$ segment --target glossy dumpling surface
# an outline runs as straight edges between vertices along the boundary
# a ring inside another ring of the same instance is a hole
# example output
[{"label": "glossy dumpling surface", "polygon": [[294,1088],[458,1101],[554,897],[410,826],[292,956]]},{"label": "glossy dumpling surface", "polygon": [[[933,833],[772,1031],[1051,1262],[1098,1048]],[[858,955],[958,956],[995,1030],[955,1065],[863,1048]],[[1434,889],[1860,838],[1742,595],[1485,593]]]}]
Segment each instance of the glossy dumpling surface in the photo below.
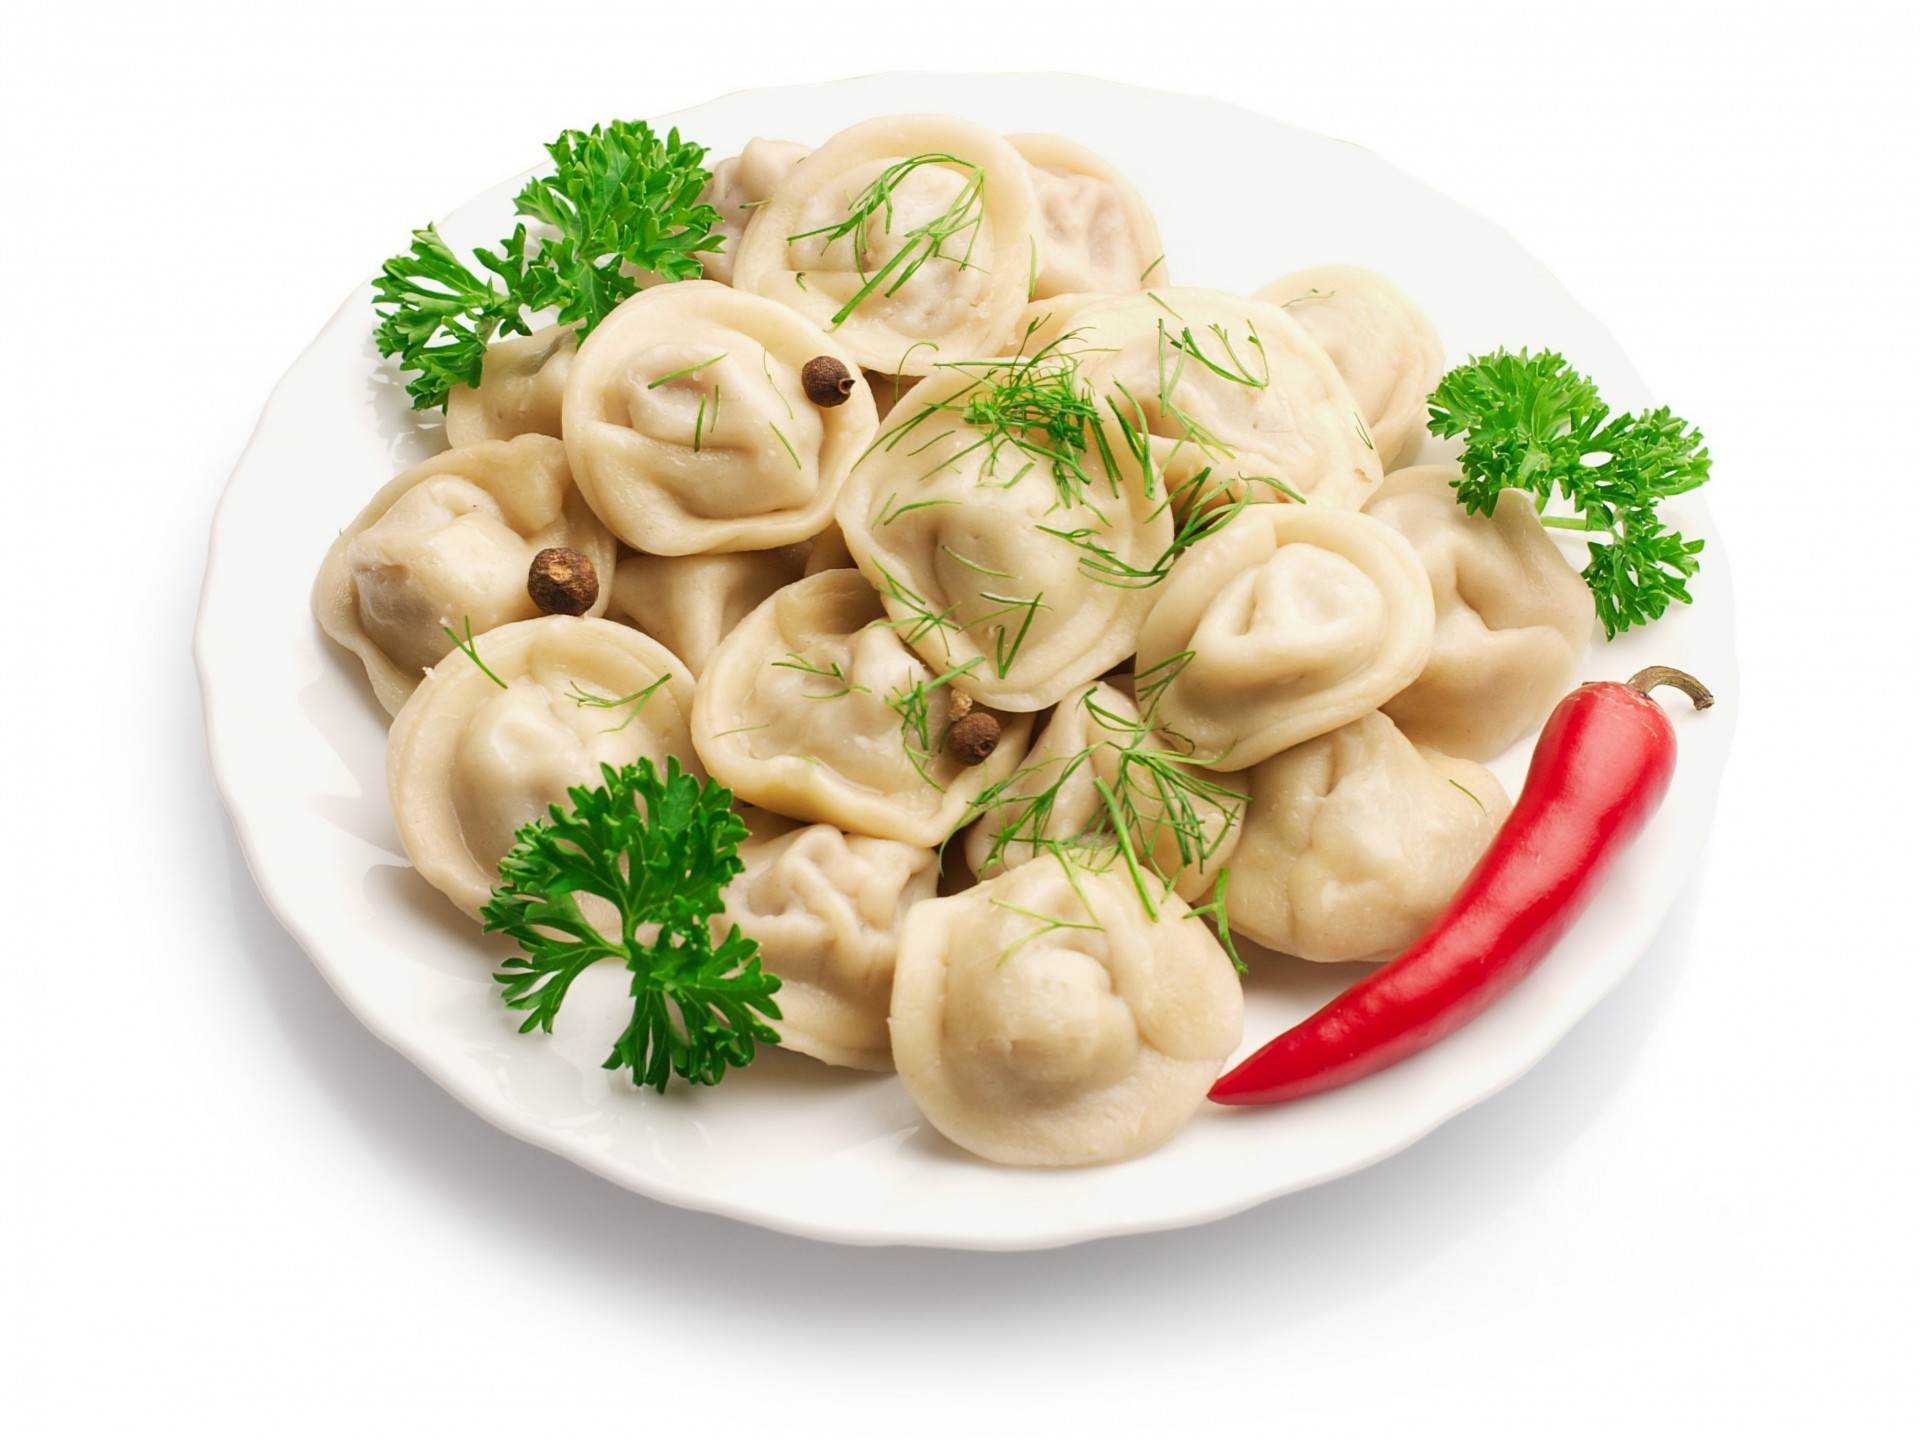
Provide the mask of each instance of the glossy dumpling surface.
[{"label": "glossy dumpling surface", "polygon": [[903,928],[892,998],[891,1025],[895,1062],[909,1093],[931,1123],[956,1144],[990,1160],[1019,1165],[1086,1165],[1121,1160],[1156,1147],[1194,1114],[1241,1034],[1242,998],[1233,969],[1212,931],[1176,897],[1162,894],[1151,916],[1123,871],[1075,871],[1044,855],[962,894],[915,905]]},{"label": "glossy dumpling surface", "polygon": [[1227,913],[1233,928],[1274,950],[1315,961],[1343,961],[1391,954],[1408,946],[1439,912],[1485,851],[1511,804],[1496,778],[1477,764],[1414,745],[1377,711],[1265,761],[1251,772],[1251,798],[1227,896]]},{"label": "glossy dumpling surface", "polygon": [[1007,136],[1008,142],[1029,164],[1043,238],[1030,294],[1035,300],[1075,292],[1125,294],[1169,282],[1157,223],[1140,195],[1109,163],[1087,148],[1058,134],[1028,133]]},{"label": "glossy dumpling surface", "polygon": [[1412,683],[1382,706],[1411,739],[1472,759],[1491,759],[1540,724],[1571,685],[1594,626],[1593,594],[1541,524],[1528,495],[1511,489],[1501,495],[1491,516],[1473,515],[1457,502],[1450,482],[1459,475],[1453,466],[1429,466],[1394,472],[1366,512],[1408,537],[1429,574],[1436,612],[1435,642],[1428,663]]},{"label": "glossy dumpling surface", "polygon": [[798,827],[763,814],[748,815],[755,834],[738,849],[744,869],[723,891],[724,911],[715,924],[735,924],[759,945],[763,967],[782,981],[777,998],[782,1014],[773,1024],[784,1046],[834,1065],[869,1070],[892,1069],[887,1018],[901,922],[910,906],[934,895],[940,872],[933,849],[848,832],[824,823]]},{"label": "glossy dumpling surface", "polygon": [[1030,716],[1001,715],[1001,742],[984,764],[965,765],[945,746],[955,692],[899,638],[872,588],[856,570],[829,570],[786,587],[758,608],[718,647],[702,676],[694,710],[694,742],[711,774],[744,801],[780,814],[922,846],[937,845],[957,828],[981,789],[1019,766],[1031,728]]},{"label": "glossy dumpling surface", "polygon": [[1254,298],[1281,306],[1326,350],[1360,407],[1386,470],[1397,468],[1416,452],[1426,433],[1428,399],[1445,371],[1444,348],[1429,318],[1383,275],[1351,266],[1318,266],[1292,273],[1258,290]]},{"label": "glossy dumpling surface", "polygon": [[[1175,759],[1125,691],[1102,681],[1066,698],[1055,710],[1022,767],[981,800],[985,811],[967,831],[965,853],[973,873],[987,879],[1058,845],[1088,859],[1090,849],[1109,851],[1123,821],[1136,854],[1189,901],[1210,892],[1216,875],[1231,859],[1246,798],[1242,777],[1208,772]],[[1102,788],[1112,796],[1121,822],[1108,810]]]},{"label": "glossy dumpling surface", "polygon": [[833,335],[868,370],[923,376],[939,361],[994,354],[1025,302],[1034,259],[1035,200],[1025,161],[998,135],[958,120],[933,116],[896,116],[868,121],[845,129],[796,165],[747,225],[735,265],[734,286],[790,307]]},{"label": "glossy dumpling surface", "polygon": [[768,200],[776,186],[809,151],[806,145],[755,137],[736,155],[713,164],[710,181],[701,194],[701,201],[716,208],[721,218],[714,232],[725,240],[720,250],[699,252],[703,274],[710,280],[730,284],[733,280],[735,256],[743,233],[754,212]]},{"label": "glossy dumpling surface", "polygon": [[1152,694],[1160,729],[1203,761],[1229,771],[1242,769],[1375,710],[1419,675],[1431,650],[1434,627],[1432,591],[1418,556],[1400,532],[1368,516],[1311,505],[1254,505],[1182,555],[1161,590],[1141,635],[1136,675],[1143,696]]},{"label": "glossy dumpling surface", "polygon": [[328,549],[311,597],[317,619],[328,636],[360,657],[382,706],[395,714],[414,691],[424,671],[454,648],[447,629],[478,634],[540,613],[528,593],[528,571],[539,550],[564,545],[591,559],[602,585],[589,615],[605,611],[616,546],[572,482],[565,447],[550,436],[528,435],[507,441],[489,441],[442,453],[408,470],[384,487]]},{"label": "glossy dumpling surface", "polygon": [[565,441],[576,480],[595,512],[620,539],[639,551],[667,555],[770,549],[808,539],[827,525],[844,476],[874,435],[877,423],[870,392],[860,380],[844,403],[821,409],[807,398],[800,375],[809,360],[824,355],[853,366],[833,340],[786,308],[706,280],[656,286],[623,302],[584,342],[569,375],[564,406]]},{"label": "glossy dumpling surface", "polygon": [[[1124,454],[1143,436],[1183,507],[1215,504],[1244,492],[1261,501],[1297,498],[1357,510],[1381,483],[1381,463],[1355,398],[1324,350],[1280,307],[1207,289],[1171,288],[1083,303],[1066,296],[1031,343],[1044,344],[1059,332],[1061,347],[1080,356],[1105,410],[1113,448]],[[1028,313],[1045,313],[1054,302],[1038,302]]]},{"label": "glossy dumpling surface", "polygon": [[572,326],[551,325],[524,336],[514,336],[489,344],[484,355],[481,384],[477,387],[457,385],[450,389],[445,408],[447,441],[457,447],[533,433],[559,438],[565,385],[579,341]]},{"label": "glossy dumpling surface", "polygon": [[776,550],[688,556],[623,555],[615,569],[609,617],[629,623],[666,645],[698,679],[716,647],[749,613],[784,585],[800,578],[807,563],[807,546],[788,546]]},{"label": "glossy dumpling surface", "polygon": [[599,785],[602,763],[618,768],[644,756],[661,767],[670,754],[697,776],[701,774],[688,731],[694,679],[663,646],[632,628],[605,620],[550,616],[504,626],[475,640],[479,663],[462,650],[438,664],[393,722],[386,757],[389,795],[401,843],[423,878],[476,918],[498,880],[497,867],[519,827],[566,803],[568,787]]},{"label": "glossy dumpling surface", "polygon": [[1101,578],[1094,546],[1120,565],[1149,570],[1170,547],[1174,523],[1152,476],[1119,462],[1111,474],[1092,443],[1063,472],[1034,451],[1060,445],[1042,433],[975,420],[972,405],[1013,379],[1043,386],[1054,373],[1046,356],[941,371],[901,399],[879,441],[853,470],[836,513],[847,545],[909,645],[938,668],[968,667],[956,683],[989,705],[1020,711],[1039,710],[1101,675],[1130,654],[1153,597],[1152,587]]}]

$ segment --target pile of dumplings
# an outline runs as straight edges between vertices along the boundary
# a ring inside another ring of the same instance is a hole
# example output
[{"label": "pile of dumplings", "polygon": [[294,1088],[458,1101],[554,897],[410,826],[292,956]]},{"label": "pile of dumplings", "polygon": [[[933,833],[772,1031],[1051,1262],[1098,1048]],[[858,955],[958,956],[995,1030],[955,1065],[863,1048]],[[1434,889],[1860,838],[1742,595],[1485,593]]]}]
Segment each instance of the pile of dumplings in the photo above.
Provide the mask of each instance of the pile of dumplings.
[{"label": "pile of dumplings", "polygon": [[915,115],[858,123],[817,148],[760,139],[715,167],[707,194],[726,238],[699,279],[643,288],[582,340],[562,326],[493,344],[478,387],[456,389],[445,407],[449,448],[383,487],[326,554],[313,596],[320,626],[360,660],[392,722],[386,774],[399,838],[423,878],[476,918],[516,830],[612,765],[669,758],[730,788],[751,832],[716,925],[740,925],[780,980],[780,1043],[832,1066],[896,1071],[931,1124],[967,1152],[1012,1165],[1113,1162],[1154,1148],[1192,1117],[1242,1035],[1241,987],[1216,925],[1289,957],[1329,962],[1388,956],[1416,937],[1476,862],[1510,804],[1485,762],[1534,729],[1569,684],[1594,624],[1590,593],[1518,492],[1481,517],[1455,503],[1448,466],[1411,467],[1444,353],[1427,317],[1380,275],[1340,266],[1297,271],[1248,296],[1170,285],[1154,216],[1119,172],[1074,141]]}]

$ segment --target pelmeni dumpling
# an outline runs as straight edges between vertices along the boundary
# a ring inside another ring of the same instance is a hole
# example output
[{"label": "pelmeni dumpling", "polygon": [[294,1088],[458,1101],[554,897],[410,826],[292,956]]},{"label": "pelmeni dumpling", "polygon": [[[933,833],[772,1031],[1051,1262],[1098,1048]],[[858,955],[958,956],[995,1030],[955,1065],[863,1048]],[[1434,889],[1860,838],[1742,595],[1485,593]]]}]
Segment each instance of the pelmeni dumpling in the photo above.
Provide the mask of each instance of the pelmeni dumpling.
[{"label": "pelmeni dumpling", "polygon": [[887,1020],[900,926],[911,905],[934,896],[939,876],[938,858],[931,848],[854,834],[824,823],[797,827],[760,812],[748,813],[752,836],[738,847],[744,869],[723,891],[724,911],[714,922],[717,929],[734,924],[759,944],[763,969],[779,977],[781,1018],[771,1022],[783,1046],[834,1065],[873,1071],[893,1068]]},{"label": "pelmeni dumpling", "polygon": [[1070,871],[1055,857],[1043,856],[954,897],[921,902],[909,912],[901,933],[890,1018],[894,1060],[909,1094],[935,1128],[962,1147],[989,1160],[1018,1165],[1083,1165],[1123,1160],[1158,1146],[1194,1114],[1242,1034],[1242,996],[1232,966],[1211,929],[1173,895],[1157,895],[1152,915],[1123,869]]},{"label": "pelmeni dumpling", "polygon": [[1081,303],[1070,298],[1029,340],[1029,349],[1058,338],[1061,350],[1077,356],[1103,407],[1111,446],[1119,455],[1133,452],[1143,436],[1181,509],[1215,505],[1246,492],[1257,500],[1305,499],[1328,506],[1357,510],[1381,483],[1381,465],[1357,402],[1324,350],[1280,307],[1215,291],[1174,288]]},{"label": "pelmeni dumpling", "polygon": [[1043,298],[1074,292],[1122,294],[1169,283],[1158,227],[1143,199],[1109,163],[1087,148],[1058,134],[1030,133],[1007,136],[1008,143],[1028,162],[1044,241],[1039,247],[1030,297]]},{"label": "pelmeni dumpling", "polygon": [[497,866],[518,828],[567,803],[568,787],[600,785],[602,762],[617,768],[644,756],[662,768],[669,754],[697,776],[701,774],[688,731],[695,686],[691,675],[664,647],[635,629],[605,620],[550,616],[507,625],[476,638],[476,659],[462,650],[437,665],[393,722],[387,752],[388,791],[402,846],[424,878],[475,917],[498,881]]},{"label": "pelmeni dumpling", "polygon": [[844,489],[836,514],[847,545],[909,644],[937,668],[970,667],[956,684],[989,705],[1022,712],[1039,710],[1105,673],[1132,652],[1139,627],[1154,600],[1151,587],[1128,581],[1124,569],[1147,572],[1172,545],[1173,520],[1152,478],[1123,463],[1111,475],[1093,444],[1066,470],[1034,451],[1062,446],[1048,435],[969,419],[970,405],[1005,385],[1043,386],[1072,378],[1057,356],[976,363],[930,376],[901,400],[878,444],[859,462]]},{"label": "pelmeni dumpling", "polygon": [[1036,207],[1027,165],[1003,139],[978,127],[944,116],[897,116],[855,124],[800,161],[749,220],[734,267],[735,288],[780,302],[830,332],[862,366],[887,374],[926,375],[938,361],[995,354],[1024,302],[1035,257]]},{"label": "pelmeni dumpling", "polygon": [[1254,292],[1256,298],[1282,307],[1326,350],[1359,405],[1386,471],[1393,470],[1413,455],[1426,433],[1427,401],[1445,372],[1445,353],[1438,334],[1425,314],[1384,276],[1358,267],[1330,265],[1296,271]]},{"label": "pelmeni dumpling", "polygon": [[801,577],[807,563],[808,546],[796,545],[773,550],[687,556],[625,555],[615,569],[609,617],[627,622],[663,643],[698,679],[721,640],[775,591]]},{"label": "pelmeni dumpling", "polygon": [[786,587],[752,613],[715,651],[702,675],[693,713],[694,743],[711,774],[744,801],[785,815],[917,845],[936,846],[957,828],[982,790],[1020,765],[1031,728],[1030,716],[1000,716],[1000,744],[983,764],[965,765],[945,747],[955,691],[903,643],[871,587],[857,570],[829,570]]},{"label": "pelmeni dumpling", "polygon": [[740,238],[755,211],[765,203],[777,185],[809,151],[809,147],[790,142],[757,138],[750,140],[739,154],[713,164],[710,180],[700,195],[701,202],[715,207],[721,218],[713,232],[725,240],[720,250],[698,252],[705,278],[731,285]]},{"label": "pelmeni dumpling", "polygon": [[1482,855],[1511,805],[1499,782],[1481,766],[1409,742],[1386,716],[1376,712],[1279,754],[1252,769],[1251,798],[1225,904],[1232,928],[1277,951],[1315,961],[1343,961],[1391,954],[1408,946],[1438,913]]},{"label": "pelmeni dumpling", "polygon": [[1541,524],[1529,498],[1517,489],[1502,493],[1491,516],[1473,515],[1458,503],[1450,483],[1460,473],[1453,466],[1426,466],[1395,471],[1369,505],[1367,512],[1410,539],[1429,575],[1437,614],[1432,654],[1417,679],[1382,707],[1412,740],[1474,759],[1492,759],[1541,722],[1570,686],[1593,629],[1595,612],[1591,591]]},{"label": "pelmeni dumpling", "polygon": [[568,379],[564,408],[565,441],[577,483],[595,511],[617,536],[635,549],[662,556],[769,549],[808,539],[827,524],[845,474],[873,437],[878,424],[869,390],[859,379],[844,402],[823,409],[808,399],[800,375],[807,362],[822,355],[853,366],[839,346],[789,309],[709,281],[684,281],[644,291],[618,306],[583,343]]},{"label": "pelmeni dumpling", "polygon": [[1160,728],[1202,762],[1237,771],[1367,714],[1409,684],[1427,662],[1435,630],[1432,591],[1418,556],[1400,532],[1368,516],[1311,505],[1255,505],[1183,554],[1162,586],[1141,634],[1135,681],[1143,697],[1151,692]]},{"label": "pelmeni dumpling", "polygon": [[448,442],[457,447],[533,433],[560,438],[563,393],[579,341],[573,326],[550,325],[525,336],[515,336],[493,342],[484,353],[481,383],[478,387],[452,386],[445,405],[445,425]]},{"label": "pelmeni dumpling", "polygon": [[1120,809],[1136,853],[1188,901],[1210,893],[1217,873],[1231,859],[1246,798],[1242,777],[1212,773],[1179,762],[1145,721],[1131,695],[1101,681],[1060,703],[1020,769],[983,797],[984,813],[967,831],[965,853],[972,872],[985,879],[1033,858],[1048,844],[1063,845],[1084,857],[1110,846],[1117,831],[1099,787],[1104,785]]},{"label": "pelmeni dumpling", "polygon": [[361,657],[380,703],[395,714],[418,686],[422,673],[454,648],[449,631],[477,634],[540,614],[527,589],[532,559],[545,547],[569,547],[589,557],[603,583],[589,615],[604,613],[617,547],[572,482],[563,443],[544,435],[526,435],[507,441],[489,441],[442,453],[410,469],[383,487],[327,551],[313,590],[313,609],[325,634]]}]

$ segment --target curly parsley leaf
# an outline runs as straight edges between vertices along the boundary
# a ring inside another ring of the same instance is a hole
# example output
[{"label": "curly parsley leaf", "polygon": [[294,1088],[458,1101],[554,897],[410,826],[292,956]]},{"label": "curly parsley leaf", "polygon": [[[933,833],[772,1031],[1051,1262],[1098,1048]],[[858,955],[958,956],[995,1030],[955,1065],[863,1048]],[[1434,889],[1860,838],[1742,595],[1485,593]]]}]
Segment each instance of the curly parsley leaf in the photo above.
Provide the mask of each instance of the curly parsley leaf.
[{"label": "curly parsley leaf", "polygon": [[486,343],[497,334],[529,334],[526,314],[557,306],[559,321],[577,325],[583,338],[618,304],[639,290],[639,271],[678,281],[700,274],[699,252],[719,249],[718,212],[698,200],[711,175],[700,164],[706,152],[673,130],[663,140],[644,122],[615,122],[586,131],[568,130],[547,146],[555,173],[530,179],[515,200],[516,213],[549,228],[535,240],[523,224],[496,251],[480,248],[473,253],[483,275],[459,260],[433,227],[414,232],[411,250],[386,262],[375,285],[376,343],[382,355],[397,359],[402,370],[420,372],[406,387],[417,409],[442,405],[451,386],[479,384]]},{"label": "curly parsley leaf", "polygon": [[[617,771],[603,764],[603,785],[569,789],[572,811],[551,807],[549,820],[524,826],[500,866],[501,883],[481,911],[485,930],[510,935],[524,949],[495,975],[508,1007],[529,1012],[520,1030],[550,1031],[572,982],[599,960],[620,959],[631,973],[632,1016],[604,1066],[627,1067],[637,1083],[664,1092],[671,1075],[710,1085],[753,1060],[756,1044],[778,1040],[766,1020],[781,1018],[772,996],[781,981],[761,969],[757,946],[734,926],[716,941],[708,920],[722,909],[721,890],[743,867],[735,852],[747,826],[730,809],[731,793],[711,781],[699,783],[670,757],[663,775],[644,757]],[[581,895],[597,896],[618,912],[619,932],[609,936],[582,911]]]},{"label": "curly parsley leaf", "polygon": [[1529,491],[1541,511],[1558,495],[1578,511],[1576,517],[1542,516],[1545,525],[1597,533],[1604,538],[1589,541],[1589,562],[1583,572],[1609,640],[1627,628],[1657,619],[1672,602],[1690,603],[1686,580],[1697,573],[1703,541],[1689,540],[1659,520],[1658,502],[1696,488],[1709,478],[1710,458],[1701,433],[1664,407],[1634,416],[1612,414],[1590,379],[1574,371],[1557,352],[1498,351],[1448,372],[1430,399],[1430,430],[1441,438],[1466,435],[1456,498],[1472,513],[1491,514],[1503,489]]}]

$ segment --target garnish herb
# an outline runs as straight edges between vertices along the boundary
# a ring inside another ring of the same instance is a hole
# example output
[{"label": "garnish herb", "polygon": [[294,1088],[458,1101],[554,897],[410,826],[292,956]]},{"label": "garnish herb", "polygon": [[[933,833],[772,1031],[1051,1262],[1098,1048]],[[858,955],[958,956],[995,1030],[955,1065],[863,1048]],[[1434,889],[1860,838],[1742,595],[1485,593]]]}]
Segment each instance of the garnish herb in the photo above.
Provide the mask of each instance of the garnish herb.
[{"label": "garnish herb", "polygon": [[1471,513],[1490,514],[1504,488],[1527,490],[1542,513],[1557,495],[1571,503],[1578,516],[1541,515],[1543,525],[1595,533],[1584,575],[1608,638],[1659,617],[1671,602],[1689,603],[1686,581],[1696,573],[1704,541],[1687,539],[1659,519],[1658,502],[1697,488],[1709,478],[1710,458],[1700,432],[1663,407],[1633,416],[1612,414],[1590,379],[1574,371],[1560,354],[1497,351],[1447,373],[1430,400],[1430,430],[1439,437],[1466,436],[1456,497]]},{"label": "garnish herb", "polygon": [[464,638],[453,630],[449,623],[442,622],[442,629],[456,649],[467,655],[474,665],[496,685],[503,689],[509,688],[506,682],[487,666],[478,653],[472,630],[470,617],[463,617]]},{"label": "garnish herb", "polygon": [[789,456],[797,469],[804,470],[804,466],[793,445],[775,423],[769,421],[769,427]]},{"label": "garnish herb", "polygon": [[890,692],[886,702],[900,718],[903,749],[919,775],[930,786],[943,794],[946,788],[933,777],[930,767],[945,746],[950,725],[936,729],[931,720],[930,699],[934,692],[966,673],[980,663],[982,657],[977,656],[931,679],[913,682],[903,691]]},{"label": "garnish herb", "polygon": [[[865,283],[831,317],[828,328],[837,328],[873,293],[895,294],[931,259],[944,259],[961,268],[971,268],[971,257],[985,213],[983,168],[948,154],[927,153],[901,160],[888,167],[849,205],[847,217],[837,223],[787,237],[789,243],[822,236],[828,244],[851,235],[855,264]],[[964,176],[961,188],[942,213],[903,232],[903,245],[876,270],[869,274],[868,226],[875,216],[882,216],[882,231],[892,233],[895,189],[916,171],[926,166],[952,166]],[[947,243],[965,237],[959,254],[946,253]]]},{"label": "garnish herb", "polygon": [[[1219,850],[1246,801],[1246,796],[1193,764],[1192,746],[1157,728],[1157,702],[1171,674],[1149,678],[1140,715],[1128,716],[1097,703],[1095,686],[1084,690],[1077,701],[1092,719],[1097,739],[1069,757],[1023,768],[987,788],[975,803],[975,813],[997,814],[986,864],[1003,863],[1010,848],[1018,846],[1083,865],[1115,857],[1124,866],[1150,917],[1159,918],[1158,898],[1171,889],[1180,872],[1204,866]],[[1073,833],[1057,836],[1054,815],[1069,782],[1085,771],[1100,802],[1099,809]],[[1193,912],[1212,916],[1230,955],[1239,963],[1224,920],[1225,872],[1216,880],[1215,901]],[[1170,836],[1177,859],[1165,866],[1158,856]],[[1036,778],[1044,782],[1030,794],[1023,793]]]},{"label": "garnish herb", "polygon": [[650,698],[670,680],[671,674],[663,674],[637,692],[621,697],[607,697],[595,695],[584,689],[576,680],[567,693],[567,697],[573,700],[577,707],[607,709],[628,708],[627,718],[602,733],[619,733],[630,725]]},{"label": "garnish herb", "polygon": [[648,382],[646,388],[651,391],[674,380],[697,372],[727,358],[726,351],[721,354],[693,363],[662,375]]},{"label": "garnish herb", "polygon": [[[721,889],[744,868],[736,853],[748,827],[730,810],[731,792],[711,781],[698,782],[669,757],[663,776],[644,757],[619,770],[602,765],[602,786],[570,788],[571,812],[550,806],[549,819],[524,825],[500,865],[501,883],[482,910],[483,928],[514,938],[522,948],[495,976],[508,1007],[529,1012],[520,1031],[549,1031],[572,982],[599,960],[617,959],[629,969],[633,1013],[604,1068],[629,1068],[636,1083],[664,1092],[672,1074],[707,1085],[753,1060],[756,1044],[778,1041],[767,1020],[781,1018],[772,996],[781,982],[761,969],[757,944],[733,926],[716,943],[708,921],[722,909]],[[580,896],[596,896],[618,912],[618,933],[605,934],[583,914]]]},{"label": "garnish herb", "polygon": [[788,659],[771,662],[772,668],[782,668],[836,682],[839,688],[824,692],[802,692],[802,698],[819,700],[840,698],[851,693],[871,693],[870,687],[852,682],[837,660],[824,668],[796,652],[788,652]]},{"label": "garnish herb", "polygon": [[555,231],[534,241],[523,223],[497,250],[475,249],[480,274],[457,259],[433,226],[414,232],[411,250],[387,261],[375,283],[376,345],[404,371],[419,372],[406,386],[416,409],[442,405],[452,385],[479,385],[486,345],[497,334],[530,334],[526,315],[556,306],[560,323],[576,325],[583,339],[615,306],[639,290],[633,269],[679,280],[700,274],[699,252],[720,249],[719,213],[697,199],[711,176],[700,164],[705,148],[682,140],[675,129],[663,140],[644,122],[615,122],[586,131],[567,130],[546,147],[555,173],[531,179],[514,200],[515,213]]}]

